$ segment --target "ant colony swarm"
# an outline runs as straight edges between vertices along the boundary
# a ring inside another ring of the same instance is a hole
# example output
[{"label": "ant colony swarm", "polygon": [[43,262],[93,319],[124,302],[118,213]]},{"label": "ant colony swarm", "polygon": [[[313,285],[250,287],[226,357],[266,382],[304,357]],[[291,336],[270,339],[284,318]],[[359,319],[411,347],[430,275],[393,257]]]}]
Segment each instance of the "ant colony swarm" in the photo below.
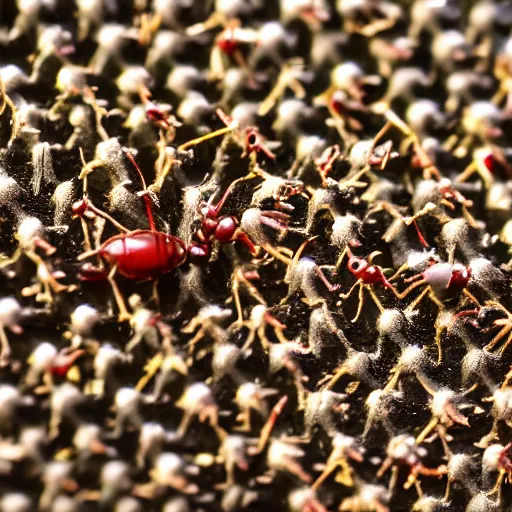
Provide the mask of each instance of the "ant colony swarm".
[{"label": "ant colony swarm", "polygon": [[456,1],[309,0],[0,0],[0,512],[25,511],[195,511],[506,512],[512,508],[512,6],[497,0]]}]

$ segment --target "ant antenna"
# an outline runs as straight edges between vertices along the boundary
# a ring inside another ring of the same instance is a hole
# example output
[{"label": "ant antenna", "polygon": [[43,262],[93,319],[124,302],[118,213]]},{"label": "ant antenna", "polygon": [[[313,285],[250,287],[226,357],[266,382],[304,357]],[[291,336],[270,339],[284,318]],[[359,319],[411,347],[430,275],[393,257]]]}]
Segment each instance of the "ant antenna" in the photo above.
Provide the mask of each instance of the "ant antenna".
[{"label": "ant antenna", "polygon": [[129,151],[125,149],[124,152],[125,154],[131,162],[137,171],[140,177],[143,187],[144,192],[148,191],[147,190],[146,183],[143,175],[140,169],[133,156]]},{"label": "ant antenna", "polygon": [[[238,128],[239,124],[237,120],[232,120],[221,111],[222,114],[218,114],[220,109],[217,109],[216,113],[227,126],[218,130],[209,133],[205,135],[191,140],[183,144],[178,147],[178,152],[186,150],[189,147],[194,146],[200,143],[210,139],[230,133]],[[225,121],[229,119],[228,123]]]},{"label": "ant antenna", "polygon": [[141,196],[144,202],[149,225],[151,231],[156,232],[156,226],[153,213],[151,199],[150,199],[145,180],[141,170],[140,169],[133,156],[129,151],[125,149],[124,152],[125,154],[131,162],[138,173],[142,183],[143,189]]}]

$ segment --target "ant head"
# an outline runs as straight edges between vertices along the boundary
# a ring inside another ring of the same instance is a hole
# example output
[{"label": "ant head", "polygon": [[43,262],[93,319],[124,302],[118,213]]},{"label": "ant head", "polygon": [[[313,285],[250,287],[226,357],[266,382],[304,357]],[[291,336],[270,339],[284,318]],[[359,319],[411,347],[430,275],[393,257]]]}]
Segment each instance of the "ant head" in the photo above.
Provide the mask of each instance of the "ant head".
[{"label": "ant head", "polygon": [[211,203],[210,200],[208,203],[204,203],[200,211],[201,215],[207,219],[215,219],[217,216],[217,212],[215,208]]},{"label": "ant head", "polygon": [[347,264],[347,267],[351,273],[358,277],[362,274],[368,269],[369,265],[368,261],[365,259],[353,256],[351,256]]},{"label": "ant head", "polygon": [[73,203],[72,208],[73,215],[80,218],[84,216],[88,209],[88,203],[87,199],[83,198]]},{"label": "ant head", "polygon": [[452,272],[449,284],[450,287],[454,287],[461,290],[465,288],[468,284],[469,280],[471,276],[471,269],[467,268],[460,264],[455,264],[452,268]]}]

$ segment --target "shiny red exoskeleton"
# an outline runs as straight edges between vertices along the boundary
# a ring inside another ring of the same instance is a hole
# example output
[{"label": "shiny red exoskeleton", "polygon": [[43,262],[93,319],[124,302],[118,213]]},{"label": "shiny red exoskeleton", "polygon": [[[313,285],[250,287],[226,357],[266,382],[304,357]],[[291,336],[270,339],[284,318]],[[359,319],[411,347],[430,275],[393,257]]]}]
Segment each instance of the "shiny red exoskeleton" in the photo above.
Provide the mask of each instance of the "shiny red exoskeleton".
[{"label": "shiny red exoskeleton", "polygon": [[353,256],[349,258],[347,266],[349,270],[356,278],[361,280],[366,285],[381,283],[384,287],[394,290],[393,285],[387,280],[379,266],[372,265],[365,259]]},{"label": "shiny red exoskeleton", "polygon": [[351,322],[356,322],[362,312],[364,296],[363,294],[365,289],[369,293],[375,304],[382,313],[384,309],[379,299],[373,289],[374,285],[379,284],[393,291],[394,294],[397,295],[397,290],[385,276],[380,266],[372,264],[372,259],[380,253],[377,251],[372,253],[367,259],[354,256],[348,250],[349,258],[347,267],[352,274],[356,277],[356,281],[347,293],[339,296],[346,300],[356,288],[359,288],[359,303],[356,315]]},{"label": "shiny red exoskeleton", "polygon": [[[112,237],[104,242],[99,249],[81,254],[79,261],[95,255],[101,256],[115,272],[129,279],[140,281],[153,280],[171,271],[185,261],[187,256],[187,246],[180,238],[158,231],[155,225],[150,198],[147,192],[144,180],[141,172],[131,155],[127,154],[139,173],[143,182],[144,190],[142,197],[145,203],[150,229],[130,231],[125,229],[123,233]],[[106,216],[85,198],[73,205],[73,211],[75,215],[82,216],[89,211],[95,214]],[[88,265],[82,272],[82,278],[86,280],[97,280],[104,272]]]},{"label": "shiny red exoskeleton", "polygon": [[189,260],[193,263],[199,265],[207,263],[210,258],[215,240],[223,244],[238,241],[244,243],[253,255],[258,254],[255,246],[243,231],[238,228],[238,222],[234,216],[218,216],[228,196],[236,182],[235,180],[228,188],[220,200],[215,206],[208,203],[200,210],[203,217],[201,228],[194,235],[194,241],[188,246],[187,251]]},{"label": "shiny red exoskeleton", "polygon": [[418,297],[407,308],[412,311],[419,303],[426,294],[441,308],[443,307],[443,301],[450,300],[458,297],[463,294],[469,298],[474,303],[479,306],[478,300],[471,294],[467,288],[471,277],[471,269],[460,264],[454,264],[443,262],[432,264],[423,272],[405,280],[405,282],[414,282],[408,288],[396,296],[401,299],[407,296],[411,291],[420,286],[424,286],[424,288]]},{"label": "shiny red exoskeleton", "polygon": [[444,298],[448,296],[454,296],[460,294],[467,286],[471,276],[471,270],[460,264],[440,263],[436,263],[427,268],[422,275],[425,282],[430,285],[435,295],[440,298]]},{"label": "shiny red exoskeleton", "polygon": [[182,240],[162,232],[149,230],[139,230],[115,236],[103,243],[97,253],[108,262],[111,267],[116,266],[116,272],[129,279],[141,281],[155,279],[171,271],[186,260],[186,246]]}]

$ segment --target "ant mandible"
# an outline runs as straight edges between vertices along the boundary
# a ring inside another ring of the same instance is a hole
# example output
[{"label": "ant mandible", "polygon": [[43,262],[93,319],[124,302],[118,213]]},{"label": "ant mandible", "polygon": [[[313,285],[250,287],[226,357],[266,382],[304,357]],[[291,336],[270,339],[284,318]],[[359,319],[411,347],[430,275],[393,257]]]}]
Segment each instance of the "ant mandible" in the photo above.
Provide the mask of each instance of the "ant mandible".
[{"label": "ant mandible", "polygon": [[[131,318],[113,276],[117,273],[131,280],[143,281],[154,280],[184,263],[187,257],[187,246],[181,239],[157,230],[153,214],[151,201],[142,173],[131,154],[125,152],[139,174],[143,185],[143,191],[139,194],[143,199],[150,229],[129,230],[121,225],[107,214],[94,206],[87,197],[85,180],[84,185],[84,198],[73,205],[73,213],[77,216],[82,218],[87,212],[94,214],[112,222],[122,233],[106,240],[98,249],[87,251],[79,256],[77,260],[82,261],[94,256],[98,256],[106,261],[110,267],[108,278],[112,286],[120,312],[119,319],[123,321]],[[90,265],[83,265],[81,273],[82,280],[97,280],[105,277],[105,270]],[[85,167],[82,171],[80,178],[86,180],[88,173],[92,170]]]}]

